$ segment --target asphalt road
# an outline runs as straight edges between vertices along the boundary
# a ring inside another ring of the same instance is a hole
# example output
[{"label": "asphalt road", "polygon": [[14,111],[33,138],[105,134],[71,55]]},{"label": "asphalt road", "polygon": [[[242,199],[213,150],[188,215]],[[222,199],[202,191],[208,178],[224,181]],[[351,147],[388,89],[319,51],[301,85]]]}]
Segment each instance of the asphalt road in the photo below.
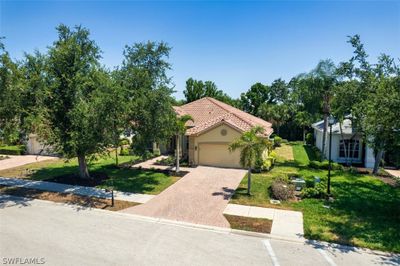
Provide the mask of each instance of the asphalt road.
[{"label": "asphalt road", "polygon": [[37,200],[32,201],[14,197],[0,196],[0,264],[11,264],[13,259],[22,262],[29,260],[46,265],[276,265],[400,265],[400,255],[387,256],[382,254],[373,254],[355,249],[337,248],[318,243],[302,243],[271,239],[266,239],[204,229],[161,223],[138,218],[128,214],[121,214],[105,211],[84,209],[74,206],[68,206]]}]

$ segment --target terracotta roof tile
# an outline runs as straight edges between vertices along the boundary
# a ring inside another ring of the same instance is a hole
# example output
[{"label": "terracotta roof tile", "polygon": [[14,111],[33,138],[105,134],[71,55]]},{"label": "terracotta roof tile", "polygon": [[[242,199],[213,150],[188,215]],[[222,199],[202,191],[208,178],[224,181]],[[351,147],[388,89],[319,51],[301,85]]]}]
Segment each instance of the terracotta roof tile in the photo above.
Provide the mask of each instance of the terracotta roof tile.
[{"label": "terracotta roof tile", "polygon": [[247,113],[213,98],[206,97],[179,107],[173,107],[178,115],[188,114],[192,116],[194,122],[189,121],[187,125],[189,127],[185,135],[197,135],[208,129],[221,123],[226,123],[236,128],[241,131],[248,131],[253,127],[258,125],[263,127],[265,131],[264,135],[269,136],[273,131],[271,123]]}]

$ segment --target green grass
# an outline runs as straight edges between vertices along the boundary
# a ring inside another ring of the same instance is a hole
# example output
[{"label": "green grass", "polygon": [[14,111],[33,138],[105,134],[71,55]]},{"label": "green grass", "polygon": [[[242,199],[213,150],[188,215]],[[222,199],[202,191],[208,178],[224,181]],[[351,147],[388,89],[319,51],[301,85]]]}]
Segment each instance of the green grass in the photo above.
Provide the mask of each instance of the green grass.
[{"label": "green grass", "polygon": [[0,146],[0,154],[7,155],[20,155],[24,154],[25,150],[25,146],[23,145],[14,145],[10,146],[4,145],[2,146]]},{"label": "green grass", "polygon": [[[105,180],[99,187],[103,188],[113,185],[115,190],[126,192],[150,194],[157,194],[159,193],[178,180],[178,178],[164,173],[147,170],[143,170],[123,168],[117,168],[114,166],[115,160],[107,155],[94,161],[89,164],[89,173],[106,173],[111,179]],[[58,176],[69,175],[76,175],[78,172],[78,163],[76,159],[73,159],[66,161],[60,159],[55,161],[45,161],[26,165],[6,170],[0,171],[0,176],[9,177],[13,177],[28,178],[34,180],[43,180]],[[137,158],[136,156],[119,156],[119,162],[123,163],[129,162]]]},{"label": "green grass", "polygon": [[310,239],[314,239],[394,252],[400,252],[400,188],[393,187],[370,175],[355,174],[345,171],[332,171],[332,190],[335,200],[329,203],[324,200],[310,199],[304,199],[299,202],[285,202],[279,205],[270,204],[269,188],[274,177],[281,175],[297,173],[303,177],[312,176],[327,177],[327,170],[312,169],[307,167],[309,161],[315,159],[311,147],[305,146],[299,143],[292,143],[294,161],[286,161],[279,157],[277,164],[269,173],[252,174],[252,196],[246,196],[247,178],[244,178],[232,199],[231,203],[298,210],[303,212],[305,236]]}]

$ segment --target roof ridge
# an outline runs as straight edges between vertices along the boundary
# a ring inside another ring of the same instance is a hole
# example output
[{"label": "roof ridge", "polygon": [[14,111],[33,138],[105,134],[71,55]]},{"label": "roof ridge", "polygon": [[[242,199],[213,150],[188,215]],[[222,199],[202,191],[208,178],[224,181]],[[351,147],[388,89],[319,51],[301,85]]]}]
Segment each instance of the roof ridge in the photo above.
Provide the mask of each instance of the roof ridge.
[{"label": "roof ridge", "polygon": [[[221,108],[225,110],[229,113],[235,116],[246,123],[247,124],[251,126],[253,126],[253,125],[246,121],[246,119],[228,109],[228,108],[234,108],[234,109],[247,116],[251,118],[251,119],[262,120],[262,119],[257,117],[253,115],[243,111],[238,108],[231,106],[218,100],[211,97],[205,97],[207,98],[217,105]],[[223,105],[226,105],[226,107],[225,106]],[[266,120],[265,122],[267,122]]]}]

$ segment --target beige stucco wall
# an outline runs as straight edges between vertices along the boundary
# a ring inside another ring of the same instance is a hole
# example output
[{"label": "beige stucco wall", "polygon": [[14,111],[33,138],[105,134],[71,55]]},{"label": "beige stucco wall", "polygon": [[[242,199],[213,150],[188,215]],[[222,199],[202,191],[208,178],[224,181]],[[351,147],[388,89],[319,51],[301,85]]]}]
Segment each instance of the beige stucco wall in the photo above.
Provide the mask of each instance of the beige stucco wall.
[{"label": "beige stucco wall", "polygon": [[[240,137],[241,133],[235,129],[227,125],[223,124],[204,133],[198,136],[194,137],[190,137],[189,150],[189,160],[193,162],[195,165],[199,164],[199,148],[201,144],[208,144],[207,148],[211,147],[209,144],[216,144],[220,145],[224,144],[227,145],[231,143],[236,138]],[[207,156],[215,156],[215,158],[211,158],[211,160],[215,160],[216,164],[220,160],[218,153],[214,154],[211,152],[207,152]],[[234,156],[235,158],[239,158],[238,156],[241,152],[237,151],[231,154],[227,153],[227,156]],[[221,133],[222,130],[226,130],[226,134],[224,137]],[[239,161],[234,167],[240,167]],[[206,145],[203,146],[206,147]]]},{"label": "beige stucco wall", "polygon": [[50,155],[54,154],[52,147],[48,146],[46,146],[42,143],[40,141],[38,135],[34,134],[29,134],[27,143],[26,144],[27,150],[27,154],[38,155]]}]

